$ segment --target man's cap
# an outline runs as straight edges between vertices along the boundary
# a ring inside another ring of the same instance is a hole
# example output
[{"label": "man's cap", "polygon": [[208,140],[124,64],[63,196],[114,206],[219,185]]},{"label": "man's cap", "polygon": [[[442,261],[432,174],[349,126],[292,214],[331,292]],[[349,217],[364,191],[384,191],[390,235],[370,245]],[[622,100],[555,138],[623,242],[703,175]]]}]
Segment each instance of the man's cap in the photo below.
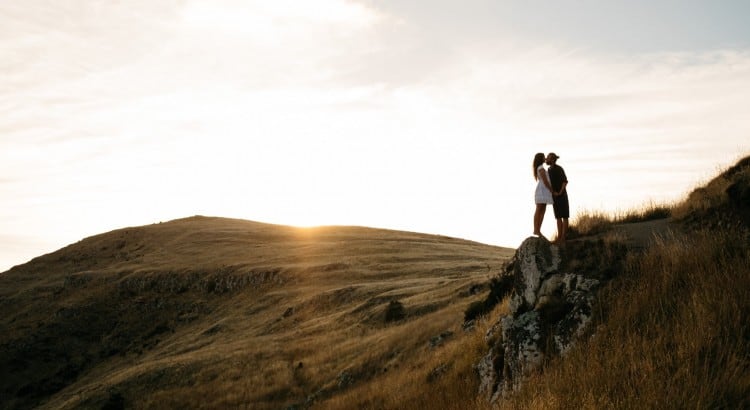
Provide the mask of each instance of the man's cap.
[{"label": "man's cap", "polygon": [[555,159],[559,159],[560,157],[556,154],[553,152],[551,152],[547,155]]}]

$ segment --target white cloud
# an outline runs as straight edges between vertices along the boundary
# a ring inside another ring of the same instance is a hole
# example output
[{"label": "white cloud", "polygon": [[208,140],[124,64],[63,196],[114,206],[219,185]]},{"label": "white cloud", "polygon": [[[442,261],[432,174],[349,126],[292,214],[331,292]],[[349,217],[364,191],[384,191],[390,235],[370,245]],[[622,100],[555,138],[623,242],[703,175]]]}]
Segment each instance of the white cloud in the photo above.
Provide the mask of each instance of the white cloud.
[{"label": "white cloud", "polygon": [[292,0],[258,1],[239,1],[225,0],[211,2],[193,1],[183,8],[182,15],[183,21],[189,25],[210,31],[233,31],[239,34],[255,37],[259,40],[265,40],[269,37],[282,37],[291,33],[301,35],[308,31],[311,25],[327,30],[338,28],[352,28],[365,27],[373,24],[379,19],[379,15],[362,4],[343,0],[321,0],[313,2],[300,2]]}]

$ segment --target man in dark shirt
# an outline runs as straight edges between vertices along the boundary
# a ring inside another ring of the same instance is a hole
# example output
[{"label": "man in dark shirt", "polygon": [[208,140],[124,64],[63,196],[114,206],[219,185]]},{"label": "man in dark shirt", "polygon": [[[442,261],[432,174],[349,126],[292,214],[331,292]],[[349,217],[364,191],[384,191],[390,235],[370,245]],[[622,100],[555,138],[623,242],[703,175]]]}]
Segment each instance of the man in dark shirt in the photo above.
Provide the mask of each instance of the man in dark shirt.
[{"label": "man in dark shirt", "polygon": [[554,214],[557,222],[557,237],[555,242],[564,243],[568,226],[569,212],[569,206],[568,197],[566,189],[568,182],[564,169],[555,163],[559,157],[554,153],[549,153],[545,162],[549,165],[548,172],[554,200],[553,207]]}]

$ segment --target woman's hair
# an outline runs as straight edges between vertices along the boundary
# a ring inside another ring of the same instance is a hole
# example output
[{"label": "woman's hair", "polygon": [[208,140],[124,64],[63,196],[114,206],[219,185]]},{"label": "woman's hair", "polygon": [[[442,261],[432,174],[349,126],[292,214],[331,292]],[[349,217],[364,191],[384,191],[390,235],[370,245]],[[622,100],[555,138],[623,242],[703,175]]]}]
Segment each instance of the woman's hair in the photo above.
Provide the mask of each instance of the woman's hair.
[{"label": "woman's hair", "polygon": [[537,180],[538,176],[537,175],[537,168],[542,164],[545,162],[545,154],[543,153],[537,153],[534,158],[533,163],[533,175],[535,180]]}]

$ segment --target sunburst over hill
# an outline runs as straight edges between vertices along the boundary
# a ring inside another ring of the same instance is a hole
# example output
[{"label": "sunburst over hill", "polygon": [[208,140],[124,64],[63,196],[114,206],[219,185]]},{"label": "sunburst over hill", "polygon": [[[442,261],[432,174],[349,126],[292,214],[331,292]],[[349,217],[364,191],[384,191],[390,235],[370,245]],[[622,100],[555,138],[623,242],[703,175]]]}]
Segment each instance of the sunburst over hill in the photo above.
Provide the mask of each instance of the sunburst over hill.
[{"label": "sunburst over hill", "polygon": [[[122,229],[94,236],[0,274],[0,307],[3,311],[0,339],[0,393],[5,407],[70,408],[112,406],[235,406],[253,403],[253,408],[279,408],[312,398],[324,398],[351,383],[367,380],[402,366],[420,366],[416,353],[430,349],[430,342],[458,333],[465,307],[478,298],[487,281],[512,254],[511,250],[448,237],[357,227],[297,228],[239,220],[198,216],[154,225]],[[385,319],[389,306],[398,308],[395,316]]]}]

